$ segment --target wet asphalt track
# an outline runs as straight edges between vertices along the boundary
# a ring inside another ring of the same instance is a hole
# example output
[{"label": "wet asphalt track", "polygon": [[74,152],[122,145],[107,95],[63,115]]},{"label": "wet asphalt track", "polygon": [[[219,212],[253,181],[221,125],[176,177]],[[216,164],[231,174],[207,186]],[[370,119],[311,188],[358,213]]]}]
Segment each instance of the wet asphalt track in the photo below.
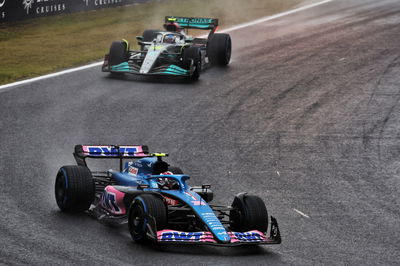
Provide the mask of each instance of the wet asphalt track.
[{"label": "wet asphalt track", "polygon": [[[231,32],[234,48],[232,65],[225,69],[213,69],[204,73],[198,83],[190,84],[169,80],[161,82],[131,78],[122,81],[109,78],[97,68],[37,82],[0,92],[1,133],[0,198],[0,264],[94,264],[131,265],[154,264],[277,265],[281,264],[316,265],[396,265],[400,256],[400,103],[400,5],[398,1],[342,0],[262,24]],[[191,184],[213,183],[217,202],[229,204],[237,192],[246,191],[259,195],[266,201],[270,214],[277,216],[283,237],[281,246],[244,248],[184,247],[157,248],[133,244],[125,228],[108,227],[85,215],[71,216],[58,212],[53,193],[54,178],[59,166],[73,163],[72,150],[76,143],[148,144],[153,151],[170,152],[169,162],[180,166],[192,177]],[[294,209],[304,212],[309,218],[300,215]]]}]

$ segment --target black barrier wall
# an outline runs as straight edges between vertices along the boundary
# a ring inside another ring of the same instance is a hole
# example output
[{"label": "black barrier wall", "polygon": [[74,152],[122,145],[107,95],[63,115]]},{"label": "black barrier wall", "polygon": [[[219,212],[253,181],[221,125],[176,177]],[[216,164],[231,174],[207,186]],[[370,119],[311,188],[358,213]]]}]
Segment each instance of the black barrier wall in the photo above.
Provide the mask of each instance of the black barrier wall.
[{"label": "black barrier wall", "polygon": [[130,4],[147,2],[150,0],[0,0],[0,22],[15,21],[39,17],[84,11],[93,10]]}]

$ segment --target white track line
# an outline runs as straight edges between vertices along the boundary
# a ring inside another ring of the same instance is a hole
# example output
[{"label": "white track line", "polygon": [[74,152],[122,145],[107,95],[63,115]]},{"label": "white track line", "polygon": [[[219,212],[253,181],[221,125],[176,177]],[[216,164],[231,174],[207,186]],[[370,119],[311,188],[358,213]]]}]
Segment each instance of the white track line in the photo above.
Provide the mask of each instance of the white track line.
[{"label": "white track line", "polygon": [[310,218],[308,215],[296,209],[293,209],[293,210],[304,217],[309,218]]},{"label": "white track line", "polygon": [[312,4],[295,9],[280,13],[270,16],[265,17],[252,21],[234,26],[217,32],[225,33],[223,32],[228,32],[240,29],[251,26],[257,24],[272,20],[285,16],[302,11],[308,9],[321,5],[325,4],[334,0],[326,0],[324,1],[323,1]]},{"label": "white track line", "polygon": [[[334,0],[326,0],[319,2],[298,8],[270,16],[265,17],[249,22],[241,24],[219,31],[217,32],[223,33],[232,31],[240,29],[268,21],[299,12],[333,1]],[[12,87],[19,85],[30,83],[37,81],[51,78],[73,72],[79,71],[98,66],[102,65],[102,62],[98,62],[75,68],[73,68],[58,72],[41,76],[34,78],[20,81],[3,85],[0,86],[0,91]]]},{"label": "white track line", "polygon": [[99,66],[104,62],[100,61],[102,62],[91,63],[93,64],[85,65],[80,67],[74,68],[69,69],[54,73],[45,75],[30,79],[20,81],[0,86],[0,90],[6,89],[11,87],[28,83],[32,83],[33,82],[58,76],[74,72],[79,71],[97,66]]}]

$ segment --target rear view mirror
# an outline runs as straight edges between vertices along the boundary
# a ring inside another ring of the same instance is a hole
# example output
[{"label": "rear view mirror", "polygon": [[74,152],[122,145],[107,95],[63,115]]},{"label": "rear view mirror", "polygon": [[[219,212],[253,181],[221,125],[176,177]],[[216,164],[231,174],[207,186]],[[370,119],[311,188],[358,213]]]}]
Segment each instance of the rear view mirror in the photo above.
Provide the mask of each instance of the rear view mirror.
[{"label": "rear view mirror", "polygon": [[143,39],[143,36],[136,36],[136,39],[139,41],[143,41],[144,37]]}]

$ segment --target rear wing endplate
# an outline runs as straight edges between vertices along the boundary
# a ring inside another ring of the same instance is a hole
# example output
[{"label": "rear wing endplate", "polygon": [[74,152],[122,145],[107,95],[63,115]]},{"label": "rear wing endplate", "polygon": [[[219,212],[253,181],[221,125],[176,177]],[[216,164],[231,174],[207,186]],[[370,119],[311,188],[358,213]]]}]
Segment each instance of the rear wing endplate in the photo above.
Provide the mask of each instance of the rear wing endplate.
[{"label": "rear wing endplate", "polygon": [[218,19],[210,18],[190,17],[165,16],[165,23],[170,23],[175,22],[177,23],[183,28],[199,29],[210,30],[215,31],[218,25]]}]

